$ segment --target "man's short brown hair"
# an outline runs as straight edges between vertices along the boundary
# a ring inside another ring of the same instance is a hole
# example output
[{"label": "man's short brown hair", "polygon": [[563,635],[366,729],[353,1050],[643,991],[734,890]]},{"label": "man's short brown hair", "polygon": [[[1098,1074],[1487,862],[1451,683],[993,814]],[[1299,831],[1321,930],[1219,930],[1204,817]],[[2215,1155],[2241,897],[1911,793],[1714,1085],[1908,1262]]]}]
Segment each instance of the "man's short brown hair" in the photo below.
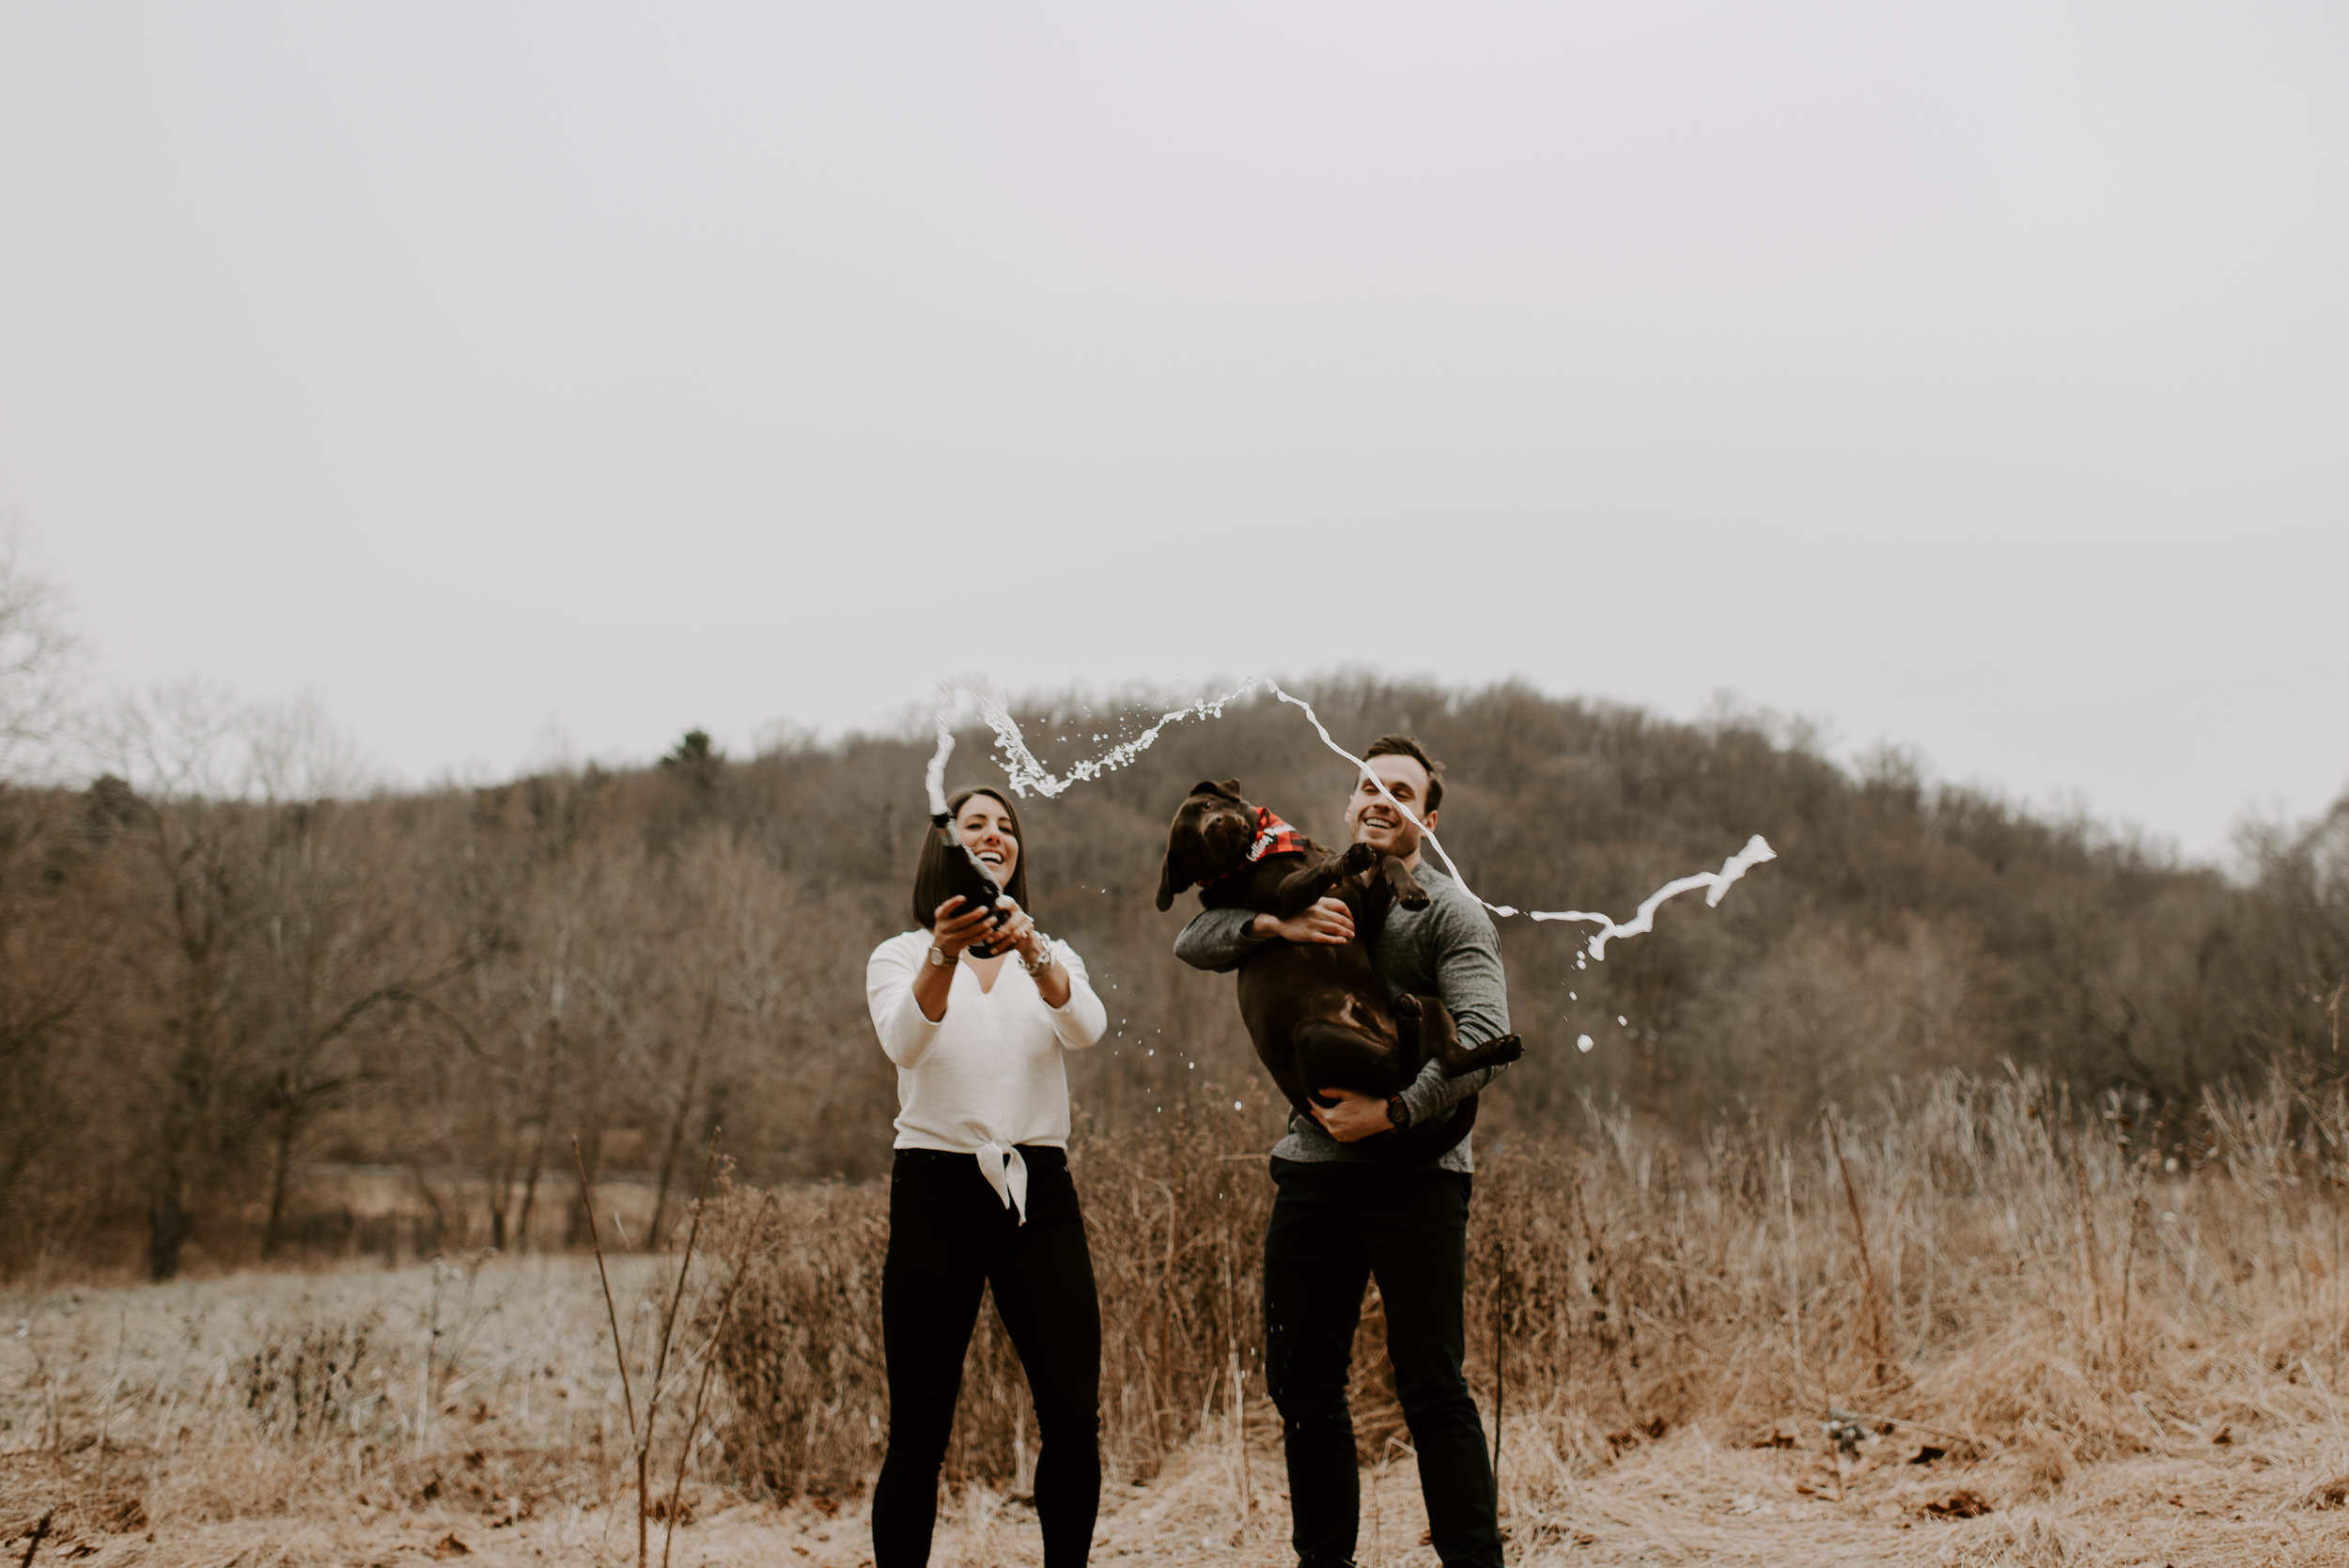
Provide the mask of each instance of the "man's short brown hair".
[{"label": "man's short brown hair", "polygon": [[1424,813],[1431,814],[1439,809],[1443,789],[1442,768],[1412,736],[1391,734],[1379,737],[1371,744],[1364,754],[1365,761],[1383,755],[1402,755],[1417,761],[1426,772],[1428,783],[1423,808]]}]

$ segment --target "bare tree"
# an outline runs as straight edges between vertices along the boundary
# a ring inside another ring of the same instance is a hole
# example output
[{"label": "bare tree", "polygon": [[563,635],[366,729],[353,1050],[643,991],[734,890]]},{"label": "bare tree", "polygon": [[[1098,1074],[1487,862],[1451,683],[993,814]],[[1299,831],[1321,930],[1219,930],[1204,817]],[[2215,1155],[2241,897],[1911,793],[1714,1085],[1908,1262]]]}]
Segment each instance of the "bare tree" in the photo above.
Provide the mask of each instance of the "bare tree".
[{"label": "bare tree", "polygon": [[[248,708],[220,688],[192,682],[119,704],[106,731],[103,754],[116,766],[91,787],[92,831],[131,850],[149,896],[134,899],[150,939],[122,944],[119,955],[149,1001],[151,1051],[140,1076],[149,1119],[148,1269],[156,1280],[172,1277],[205,1197],[265,1149],[270,1177],[264,1250],[278,1243],[295,1153],[316,1118],[359,1080],[354,1030],[381,1006],[428,990],[438,975],[402,931],[413,906],[381,896],[392,866],[366,863],[356,849],[370,832],[363,819],[348,824],[329,800],[284,800],[282,791],[315,788],[337,776],[349,751],[301,709],[288,716]],[[244,798],[257,784],[277,798],[264,804]]]},{"label": "bare tree", "polygon": [[330,799],[263,806],[255,899],[254,992],[258,1013],[250,1046],[269,1151],[268,1201],[260,1250],[272,1256],[282,1243],[297,1159],[320,1119],[356,1093],[391,1076],[371,1051],[388,1024],[406,1010],[428,1006],[469,961],[464,950],[440,950],[421,901],[382,895],[404,881],[416,844],[403,841],[381,816]]},{"label": "bare tree", "polygon": [[[258,713],[216,690],[187,685],[123,705],[104,730],[103,776],[84,793],[0,782],[0,1270],[48,1248],[93,1252],[145,1214],[150,1268],[167,1274],[198,1218],[216,1258],[292,1239],[309,1161],[325,1156],[407,1167],[441,1215],[463,1214],[501,1248],[584,1239],[541,1211],[545,1178],[574,1132],[586,1168],[643,1172],[661,1244],[696,1145],[719,1112],[748,1180],[878,1175],[887,1161],[894,1073],[871,1039],[861,983],[872,943],[905,925],[926,736],[777,743],[743,762],[690,740],[664,766],[614,773],[571,765],[490,789],[364,793],[367,775],[310,703]],[[2335,1033],[2349,988],[2349,808],[2256,835],[2246,879],[2171,862],[2086,824],[2038,818],[1982,792],[1937,785],[1897,757],[1844,770],[1797,734],[1729,716],[1698,727],[1504,687],[1470,694],[1356,676],[1310,694],[1347,737],[1413,729],[1453,767],[1445,838],[1475,888],[1494,899],[1627,911],[1661,881],[1763,831],[1782,857],[1717,909],[1673,905],[1652,934],[1585,965],[1574,932],[1506,922],[1501,935],[1528,1056],[1484,1107],[1493,1133],[1544,1126],[1583,1093],[1687,1123],[1734,1104],[1785,1126],[1929,1068],[2017,1065],[2128,1096],[2166,1141],[2200,1114],[2200,1088],[2288,1061],[2313,1085],[2349,1077]],[[1150,898],[1169,806],[1192,778],[1231,775],[1325,842],[1341,833],[1327,753],[1290,711],[1236,706],[1221,723],[1172,730],[1133,766],[1027,811],[1037,918],[1085,955],[1113,1032],[1070,1067],[1081,1120],[1098,1131],[1164,1124],[1185,1101],[1235,1130],[1264,1105],[1260,1075],[1223,984],[1182,969]],[[1081,755],[1103,723],[1075,699],[1027,718],[1038,747]]]},{"label": "bare tree", "polygon": [[367,793],[377,783],[376,774],[350,737],[332,723],[315,694],[303,694],[281,705],[247,709],[241,723],[247,746],[242,791],[271,802],[300,802],[351,799]]},{"label": "bare tree", "polygon": [[0,1259],[13,1247],[39,1246],[53,1203],[89,1195],[89,1172],[119,1150],[117,1137],[85,1124],[93,1065],[103,1072],[110,1024],[117,1021],[117,996],[104,982],[105,955],[120,939],[122,901],[93,869],[76,798],[67,793],[0,786]]},{"label": "bare tree", "polygon": [[68,624],[60,593],[32,568],[20,523],[0,516],[0,780],[41,776],[55,771],[70,718],[70,703],[79,672],[79,644]]}]

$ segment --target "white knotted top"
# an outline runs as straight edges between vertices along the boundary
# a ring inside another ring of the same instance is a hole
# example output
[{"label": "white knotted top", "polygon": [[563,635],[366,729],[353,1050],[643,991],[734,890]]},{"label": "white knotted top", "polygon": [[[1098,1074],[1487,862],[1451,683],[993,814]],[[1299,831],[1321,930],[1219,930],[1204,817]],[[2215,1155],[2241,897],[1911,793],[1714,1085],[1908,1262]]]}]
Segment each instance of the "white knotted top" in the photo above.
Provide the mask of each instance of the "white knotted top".
[{"label": "white knotted top", "polygon": [[1066,1147],[1070,1124],[1064,1051],[1093,1047],[1107,1031],[1106,1010],[1090,986],[1082,961],[1066,942],[1053,941],[1052,953],[1070,979],[1071,996],[1061,1008],[1050,1007],[1015,958],[1006,958],[988,989],[968,963],[957,962],[944,1016],[935,1023],[924,1017],[912,995],[913,981],[926,963],[932,935],[920,929],[887,939],[868,960],[867,1003],[883,1049],[897,1068],[899,1104],[894,1146],[973,1155],[997,1195],[1024,1220],[1028,1173],[1017,1144]]},{"label": "white knotted top", "polygon": [[1005,1206],[1016,1208],[1019,1224],[1024,1225],[1026,1214],[1027,1171],[1024,1158],[1017,1145],[995,1141],[980,1144],[976,1154],[978,1168]]}]

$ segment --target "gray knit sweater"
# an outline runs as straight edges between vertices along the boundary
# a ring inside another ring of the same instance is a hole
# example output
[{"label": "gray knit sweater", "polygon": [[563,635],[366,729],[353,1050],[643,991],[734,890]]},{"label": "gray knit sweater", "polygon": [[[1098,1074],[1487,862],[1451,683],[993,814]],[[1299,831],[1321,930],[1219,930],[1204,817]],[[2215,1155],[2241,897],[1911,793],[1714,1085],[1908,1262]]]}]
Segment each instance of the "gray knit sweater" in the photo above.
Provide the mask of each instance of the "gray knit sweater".
[{"label": "gray knit sweater", "polygon": [[[1495,929],[1482,906],[1455,880],[1423,861],[1413,874],[1431,897],[1424,910],[1390,909],[1374,956],[1390,995],[1435,995],[1451,1010],[1464,1043],[1484,1043],[1509,1032],[1507,996]],[[1175,955],[1197,969],[1230,971],[1266,941],[1247,933],[1255,912],[1243,909],[1208,909],[1195,916],[1175,939]],[[1501,1068],[1481,1069],[1456,1078],[1445,1078],[1439,1063],[1430,1061],[1403,1095],[1414,1126],[1450,1115],[1460,1101],[1488,1084]],[[1275,1157],[1298,1161],[1368,1162],[1369,1157],[1332,1139],[1313,1118],[1292,1110],[1288,1133],[1272,1151]],[[1473,1169],[1470,1140],[1464,1139],[1439,1159],[1438,1168],[1467,1172]]]}]

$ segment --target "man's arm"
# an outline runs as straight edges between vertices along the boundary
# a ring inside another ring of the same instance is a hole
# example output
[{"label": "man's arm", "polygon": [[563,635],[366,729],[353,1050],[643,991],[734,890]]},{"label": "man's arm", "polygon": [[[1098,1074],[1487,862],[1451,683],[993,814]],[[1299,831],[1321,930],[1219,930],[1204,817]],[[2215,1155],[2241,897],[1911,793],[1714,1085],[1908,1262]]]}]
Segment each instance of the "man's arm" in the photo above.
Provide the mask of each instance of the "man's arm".
[{"label": "man's arm", "polygon": [[1220,972],[1230,970],[1260,947],[1265,939],[1249,933],[1254,912],[1245,909],[1204,909],[1192,918],[1177,937],[1173,949],[1179,959],[1195,968]]},{"label": "man's arm", "polygon": [[1195,967],[1219,971],[1229,971],[1268,941],[1278,939],[1302,943],[1341,945],[1354,938],[1352,916],[1343,900],[1326,896],[1297,915],[1284,920],[1268,914],[1238,909],[1207,909],[1196,916],[1177,937],[1174,949],[1177,956]]},{"label": "man's arm", "polygon": [[[1463,1044],[1484,1044],[1509,1032],[1507,995],[1495,928],[1482,908],[1444,909],[1445,924],[1439,933],[1438,994],[1453,1016]],[[1479,1069],[1454,1079],[1445,1075],[1439,1063],[1431,1060],[1401,1096],[1413,1126],[1439,1117],[1487,1084],[1503,1069],[1500,1066]]]}]

